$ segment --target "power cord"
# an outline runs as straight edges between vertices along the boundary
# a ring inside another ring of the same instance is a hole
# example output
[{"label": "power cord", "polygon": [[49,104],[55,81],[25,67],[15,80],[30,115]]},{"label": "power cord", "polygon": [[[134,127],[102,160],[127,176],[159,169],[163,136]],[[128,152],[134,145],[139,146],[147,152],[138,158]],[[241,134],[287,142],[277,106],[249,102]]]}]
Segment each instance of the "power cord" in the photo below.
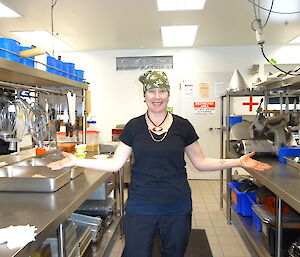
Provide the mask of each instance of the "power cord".
[{"label": "power cord", "polygon": [[[255,18],[252,22],[251,25],[252,31],[253,29],[256,33],[256,39],[258,44],[260,45],[263,56],[267,61],[269,63],[274,67],[280,71],[287,75],[298,76],[300,76],[300,72],[299,74],[300,67],[294,70],[286,71],[285,71],[277,66],[275,60],[271,59],[271,60],[265,55],[264,50],[264,46],[265,40],[263,34],[263,29],[267,24],[269,20],[271,12],[272,13],[278,13],[280,12],[275,12],[272,10],[274,2],[274,0],[272,0],[271,6],[269,10],[260,6],[260,4],[256,4],[254,0],[247,0],[253,4],[254,14]],[[256,7],[266,10],[269,12],[266,20],[264,24],[263,26],[260,17],[260,10],[256,11]],[[257,28],[255,30],[254,26],[254,22],[255,23],[257,24]],[[289,13],[290,14],[300,13],[300,11],[297,12]],[[286,13],[279,13],[282,14],[288,14]]]},{"label": "power cord", "polygon": [[[52,0],[51,9],[51,32],[53,37],[54,35],[54,19],[53,15],[54,11],[54,7],[56,4],[58,0]],[[54,48],[53,46],[52,52],[52,56],[54,56]]]},{"label": "power cord", "polygon": [[269,11],[273,13],[280,14],[288,15],[292,14],[296,14],[300,13],[300,11],[288,12],[280,12],[271,10],[261,6],[261,5],[255,3],[255,0],[248,0],[249,2],[253,4],[257,7],[266,11]]}]

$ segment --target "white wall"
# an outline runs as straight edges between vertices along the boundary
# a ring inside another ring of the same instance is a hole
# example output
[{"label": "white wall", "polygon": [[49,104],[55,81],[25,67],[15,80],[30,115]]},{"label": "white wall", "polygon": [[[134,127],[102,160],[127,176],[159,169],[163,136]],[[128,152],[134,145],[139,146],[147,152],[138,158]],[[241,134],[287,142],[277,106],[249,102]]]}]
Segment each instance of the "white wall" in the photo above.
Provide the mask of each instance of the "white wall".
[{"label": "white wall", "polygon": [[[101,141],[111,141],[111,129],[118,124],[126,123],[129,119],[145,112],[146,108],[143,99],[142,87],[138,81],[138,77],[145,71],[116,71],[115,66],[115,57],[120,56],[164,55],[174,55],[174,69],[166,71],[171,83],[171,93],[169,106],[174,106],[175,113],[180,114],[180,105],[178,97],[179,83],[188,78],[188,73],[193,72],[232,72],[238,68],[242,75],[249,84],[255,81],[256,77],[249,74],[249,70],[253,64],[264,64],[266,63],[260,51],[260,47],[256,45],[254,46],[205,47],[199,48],[155,49],[122,50],[116,51],[97,51],[61,53],[63,61],[68,61],[76,64],[76,69],[81,69],[85,70],[85,77],[90,84],[90,89],[92,93],[92,115],[96,116],[97,124],[98,128],[101,132]],[[269,58],[273,58],[279,63],[300,63],[300,45],[295,46],[265,46],[265,53]]]}]

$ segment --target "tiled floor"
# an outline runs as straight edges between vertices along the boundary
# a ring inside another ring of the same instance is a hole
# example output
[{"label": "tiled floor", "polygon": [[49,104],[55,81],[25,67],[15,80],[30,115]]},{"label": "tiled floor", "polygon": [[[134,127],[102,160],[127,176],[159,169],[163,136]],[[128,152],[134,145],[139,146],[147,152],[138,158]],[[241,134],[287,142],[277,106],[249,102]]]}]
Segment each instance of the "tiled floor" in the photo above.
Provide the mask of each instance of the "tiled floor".
[{"label": "tiled floor", "polygon": [[226,220],[225,211],[225,203],[224,205],[224,209],[220,210],[219,203],[220,186],[219,181],[203,180],[191,180],[189,182],[192,189],[193,209],[193,228],[198,228],[205,229],[210,245],[214,257],[252,257],[256,256],[255,253],[249,251],[243,240],[242,240],[238,231],[234,225],[228,225]]},{"label": "tiled floor", "polygon": [[[256,255],[250,247],[250,252],[241,237],[235,225],[228,225],[225,216],[225,208],[220,211],[219,202],[219,181],[207,180],[191,180],[189,182],[192,190],[193,208],[192,228],[198,228],[205,229],[210,245],[214,257],[256,257]],[[111,253],[110,257],[120,257],[124,246],[124,240],[119,240]]]}]

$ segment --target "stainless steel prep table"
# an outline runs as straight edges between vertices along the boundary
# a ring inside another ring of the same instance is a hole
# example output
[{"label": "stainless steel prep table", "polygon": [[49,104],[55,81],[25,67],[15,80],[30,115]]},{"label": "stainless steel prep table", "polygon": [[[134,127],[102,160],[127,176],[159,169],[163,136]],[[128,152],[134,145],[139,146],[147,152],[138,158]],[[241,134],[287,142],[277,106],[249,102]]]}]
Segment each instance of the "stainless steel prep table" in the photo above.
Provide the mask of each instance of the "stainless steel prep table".
[{"label": "stainless steel prep table", "polygon": [[[281,220],[282,214],[281,210],[282,200],[288,204],[298,212],[300,213],[300,173],[299,169],[287,164],[279,162],[275,157],[271,158],[264,157],[260,158],[254,158],[263,162],[269,163],[273,167],[267,171],[258,171],[247,169],[248,172],[256,179],[270,190],[276,195],[277,206],[276,225],[276,231],[278,239],[275,256],[281,256],[282,234],[282,227]],[[260,256],[269,256],[269,255],[264,248],[261,241],[262,241],[260,233],[251,228],[248,223],[247,218],[240,217],[239,215],[236,215],[241,221],[245,232],[248,237],[259,255]],[[237,154],[232,150],[229,154],[229,158],[238,158]],[[227,219],[230,220],[231,219],[230,210],[231,209],[229,205],[227,205]],[[231,169],[228,169],[227,179],[230,177]],[[227,194],[227,204],[230,201],[228,192]]]},{"label": "stainless steel prep table", "polygon": [[[258,157],[254,156],[254,158],[258,160],[272,165],[271,169],[267,171],[258,171],[247,169],[248,172],[256,179],[270,190],[293,208],[300,213],[300,171],[294,167],[285,163],[281,163],[274,157]],[[237,154],[230,154],[230,158],[237,158]]]},{"label": "stainless steel prep table", "polygon": [[37,232],[36,241],[30,243],[22,248],[9,250],[5,244],[0,244],[0,257],[10,257],[14,256],[23,257],[27,257],[48,237],[55,232],[59,225],[63,223],[71,214],[75,210],[86,200],[88,196],[92,194],[100,184],[101,184],[112,174],[88,169],[82,174],[60,189],[56,192],[52,193],[12,193],[0,192],[0,229],[12,225],[26,225],[28,224],[37,227]]}]

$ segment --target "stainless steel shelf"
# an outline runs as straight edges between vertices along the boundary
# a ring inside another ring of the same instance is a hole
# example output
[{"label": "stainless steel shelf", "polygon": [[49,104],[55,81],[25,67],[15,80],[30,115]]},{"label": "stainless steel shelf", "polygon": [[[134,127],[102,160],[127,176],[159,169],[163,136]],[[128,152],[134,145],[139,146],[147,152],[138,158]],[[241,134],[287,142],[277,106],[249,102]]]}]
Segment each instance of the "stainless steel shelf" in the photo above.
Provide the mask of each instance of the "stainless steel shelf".
[{"label": "stainless steel shelf", "polygon": [[99,257],[106,256],[107,253],[110,252],[110,248],[112,248],[115,242],[116,238],[120,233],[116,233],[119,231],[119,227],[121,219],[121,217],[119,216],[115,216],[113,219],[113,221],[107,229],[104,234],[99,244],[98,246],[97,244],[97,251],[93,253],[93,256],[95,257]]},{"label": "stainless steel shelf", "polygon": [[77,81],[44,71],[12,61],[0,57],[0,80],[8,82],[36,87],[62,88],[69,87],[81,89],[88,89],[88,83],[82,83]]},{"label": "stainless steel shelf", "polygon": [[29,224],[37,227],[36,241],[30,243],[23,247],[11,249],[10,251],[5,244],[0,244],[0,257],[28,257],[40,245],[49,237],[50,237],[60,224],[63,224],[68,217],[108,178],[112,174],[88,169],[84,173],[54,193],[36,193],[4,192],[0,192],[0,205],[6,208],[0,208],[0,229],[12,225],[24,225]]},{"label": "stainless steel shelf", "polygon": [[292,77],[276,81],[267,81],[255,84],[254,85],[255,88],[260,91],[269,91],[282,89],[295,90],[299,90],[300,88],[300,76],[294,76],[296,77]]},{"label": "stainless steel shelf", "polygon": [[257,231],[252,224],[252,218],[250,217],[244,217],[238,214],[234,211],[232,209],[232,215],[233,219],[239,223],[242,230],[252,245],[256,252],[260,257],[272,257],[266,249],[263,243],[263,237],[262,232]]}]

